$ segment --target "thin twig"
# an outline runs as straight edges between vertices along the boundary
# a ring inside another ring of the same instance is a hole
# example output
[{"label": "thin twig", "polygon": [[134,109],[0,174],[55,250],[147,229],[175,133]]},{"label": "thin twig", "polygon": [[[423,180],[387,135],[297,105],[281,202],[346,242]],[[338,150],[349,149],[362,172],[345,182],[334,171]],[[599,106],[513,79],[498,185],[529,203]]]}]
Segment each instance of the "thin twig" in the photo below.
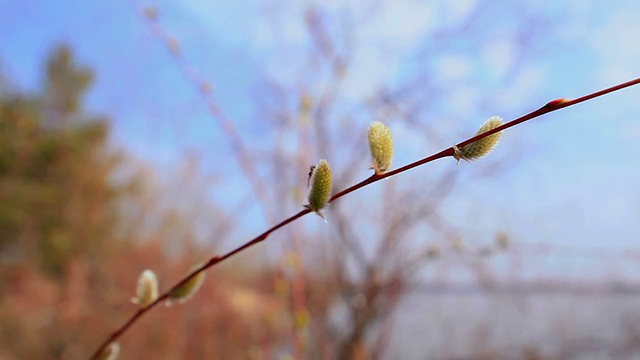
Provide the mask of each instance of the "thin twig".
[{"label": "thin twig", "polygon": [[209,82],[202,79],[195,68],[191,66],[183,54],[177,43],[158,23],[155,18],[145,18],[146,21],[153,35],[157,37],[166,46],[172,60],[173,60],[187,82],[197,91],[204,102],[211,117],[215,122],[219,129],[224,133],[224,137],[228,142],[233,154],[250,186],[256,198],[260,200],[261,206],[266,218],[270,221],[274,221],[273,216],[269,211],[267,204],[267,192],[260,175],[251,156],[248,151],[244,142],[237,132],[233,121],[229,118],[217,103],[214,98],[212,87]]},{"label": "thin twig", "polygon": [[[200,273],[225,260],[266,239],[270,234],[303,216],[309,214],[312,210],[304,209],[284,220],[243,245],[221,256],[214,256],[167,291],[154,302],[148,306],[137,311],[119,329],[114,332],[100,345],[90,359],[96,359],[108,345],[116,340],[121,336],[144,314],[168,298],[175,289],[181,286]],[[640,77],[572,100],[564,99],[559,99],[551,101],[539,108],[523,116],[508,122],[496,128],[470,138],[455,145],[460,148],[497,132],[507,129],[524,122],[558,110],[584,102],[640,83]],[[332,202],[363,187],[441,158],[454,156],[454,145],[439,152],[384,174],[375,174],[350,187],[335,194],[328,200]]]}]

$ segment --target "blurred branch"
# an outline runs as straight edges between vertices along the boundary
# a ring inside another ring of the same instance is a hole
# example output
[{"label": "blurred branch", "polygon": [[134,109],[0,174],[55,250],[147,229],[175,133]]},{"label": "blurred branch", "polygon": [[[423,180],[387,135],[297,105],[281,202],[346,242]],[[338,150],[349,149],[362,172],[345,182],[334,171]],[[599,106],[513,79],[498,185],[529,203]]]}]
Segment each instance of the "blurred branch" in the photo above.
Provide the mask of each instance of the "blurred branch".
[{"label": "blurred branch", "polygon": [[256,198],[259,199],[264,213],[269,221],[274,221],[273,217],[268,210],[267,188],[257,170],[253,157],[236,131],[233,121],[227,117],[223,110],[219,107],[213,96],[212,85],[208,82],[203,80],[195,68],[191,66],[181,51],[179,43],[172,37],[164,31],[157,21],[157,11],[153,8],[147,8],[144,12],[144,18],[152,32],[167,48],[171,58],[182,73],[185,78],[200,95],[206,106],[212,118],[223,132],[240,167],[251,187]]}]

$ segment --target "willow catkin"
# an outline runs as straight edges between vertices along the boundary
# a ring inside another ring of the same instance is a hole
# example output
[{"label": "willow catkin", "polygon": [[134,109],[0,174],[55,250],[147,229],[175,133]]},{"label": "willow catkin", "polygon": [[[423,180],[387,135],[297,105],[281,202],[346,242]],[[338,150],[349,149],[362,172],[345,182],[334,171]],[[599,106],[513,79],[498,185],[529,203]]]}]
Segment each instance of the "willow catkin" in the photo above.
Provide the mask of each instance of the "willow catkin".
[{"label": "willow catkin", "polygon": [[315,167],[312,173],[310,190],[308,196],[308,203],[306,207],[322,216],[320,212],[327,204],[330,196],[332,185],[332,174],[330,166],[326,160],[321,160]]},{"label": "willow catkin", "polygon": [[[174,289],[170,292],[168,301],[166,305],[171,305],[175,301],[183,303],[190,299],[201,287],[205,279],[205,273],[206,272],[202,271],[197,274],[181,285]],[[191,268],[190,272],[192,272],[199,268],[199,267],[203,265],[197,265]]]},{"label": "willow catkin", "polygon": [[99,360],[115,360],[118,358],[120,351],[120,347],[119,343],[115,342],[112,342],[103,350],[97,358]]},{"label": "willow catkin", "polygon": [[142,308],[146,307],[152,303],[157,299],[159,295],[158,286],[158,281],[156,276],[154,272],[146,268],[140,275],[138,279],[136,295],[132,300],[133,303],[138,304]]},{"label": "willow catkin", "polygon": [[[502,134],[502,131],[492,134],[460,148],[455,148],[454,158],[458,160],[463,159],[469,161],[476,160],[485,156],[492,151],[498,143]],[[502,119],[498,116],[493,116],[486,121],[481,127],[475,135],[478,135],[501,126],[503,123]]]},{"label": "willow catkin", "polygon": [[368,132],[368,137],[372,159],[372,167],[376,174],[382,174],[390,167],[393,157],[394,151],[393,138],[390,130],[386,125],[376,120],[375,122],[371,123]]}]

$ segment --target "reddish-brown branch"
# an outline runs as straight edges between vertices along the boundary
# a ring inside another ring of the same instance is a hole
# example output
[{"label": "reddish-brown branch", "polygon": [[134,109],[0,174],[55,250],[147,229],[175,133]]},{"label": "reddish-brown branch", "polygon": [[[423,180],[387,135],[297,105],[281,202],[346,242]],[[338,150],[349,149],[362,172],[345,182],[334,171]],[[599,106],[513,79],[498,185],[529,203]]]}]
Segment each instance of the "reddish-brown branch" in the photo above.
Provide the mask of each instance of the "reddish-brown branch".
[{"label": "reddish-brown branch", "polygon": [[[195,276],[211,267],[264,240],[272,233],[312,211],[305,209],[279,223],[243,245],[221,256],[214,256],[175,285],[147,307],[136,311],[127,322],[114,332],[100,345],[90,359],[96,359],[109,344],[115,341],[123,334],[143,315],[169,297],[172,291],[181,286]],[[571,100],[563,99],[552,100],[540,108],[491,130],[475,136],[457,144],[456,147],[462,147],[490,135],[551,112],[581,103],[591,99],[635,85],[640,84],[640,77],[627,82]],[[383,174],[375,174],[350,187],[334,194],[328,202],[332,202],[363,187],[384,179],[436,160],[445,157],[453,156],[454,152],[453,146],[437,153],[394,170]]]},{"label": "reddish-brown branch", "polygon": [[100,346],[91,357],[91,359],[97,359],[107,346],[116,340],[132,326],[140,317],[159,304],[167,299],[173,291],[181,286],[200,273],[220,262],[266,239],[271,233],[305,215],[312,211],[308,209],[304,209],[269,229],[245,244],[233,250],[222,256],[215,256],[211,258],[204,264],[193,271],[187,276],[164,293],[155,301],[148,306],[140,309],[133,314],[132,317],[117,330],[112,333]]}]

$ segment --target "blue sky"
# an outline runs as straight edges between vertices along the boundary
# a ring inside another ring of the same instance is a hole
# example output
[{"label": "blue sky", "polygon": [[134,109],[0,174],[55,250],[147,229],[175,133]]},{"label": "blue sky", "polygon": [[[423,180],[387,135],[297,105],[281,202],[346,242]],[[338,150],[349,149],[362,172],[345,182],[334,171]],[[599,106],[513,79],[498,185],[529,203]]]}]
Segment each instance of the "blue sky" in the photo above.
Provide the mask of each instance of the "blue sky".
[{"label": "blue sky", "polygon": [[[110,114],[113,119],[113,142],[161,168],[170,169],[188,151],[203,155],[205,169],[224,169],[230,175],[212,197],[224,204],[235,204],[248,196],[248,188],[229,152],[229,144],[211,119],[203,102],[173,62],[165,45],[154,36],[140,14],[147,4],[158,8],[161,28],[177,40],[184,55],[202,79],[211,83],[216,101],[233,121],[245,142],[267,147],[273,140],[259,117],[259,103],[267,98],[265,82],[289,90],[302,84],[313,92],[323,90],[323,73],[309,66],[309,38],[301,15],[304,8],[314,3],[331,21],[327,27],[337,35],[350,28],[354,50],[350,55],[353,63],[340,91],[341,107],[347,108],[368,101],[381,86],[393,90],[425,75],[438,94],[434,100],[424,88],[411,95],[415,104],[434,102],[418,123],[434,127],[439,141],[427,143],[422,132],[400,120],[390,124],[398,145],[397,166],[419,158],[470,135],[492,114],[514,119],[556,97],[576,97],[640,75],[640,2],[559,1],[531,4],[502,1],[396,1],[369,2],[321,1],[218,1],[98,2],[77,0],[39,1],[0,0],[0,69],[15,84],[30,92],[40,86],[42,60],[55,44],[64,40],[73,46],[80,62],[95,69],[99,77],[88,99],[89,111]],[[443,212],[465,232],[489,239],[495,230],[509,231],[516,241],[578,244],[588,246],[637,247],[640,240],[640,161],[636,150],[640,137],[640,88],[632,88],[520,125],[507,133],[495,153],[487,161],[510,161],[505,171],[477,181],[478,164],[460,163],[463,184],[443,206]],[[257,231],[267,223],[256,211],[247,234]],[[421,168],[396,181],[419,181],[426,170]]]}]

